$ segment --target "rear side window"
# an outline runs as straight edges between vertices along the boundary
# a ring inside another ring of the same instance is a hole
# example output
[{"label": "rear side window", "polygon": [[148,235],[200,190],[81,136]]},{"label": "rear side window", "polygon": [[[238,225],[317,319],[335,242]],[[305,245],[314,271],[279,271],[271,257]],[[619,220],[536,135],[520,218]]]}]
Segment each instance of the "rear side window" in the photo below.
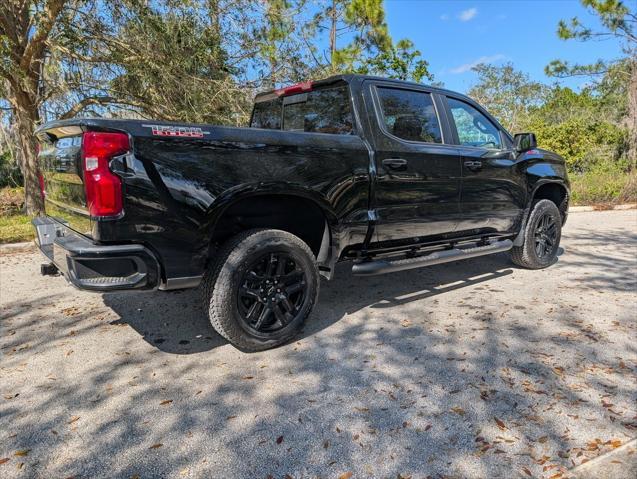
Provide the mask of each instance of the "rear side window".
[{"label": "rear side window", "polygon": [[323,133],[336,134],[351,134],[353,129],[353,122],[347,86],[338,86],[285,97],[255,104],[252,120],[251,127],[257,128],[280,129],[288,131]]},{"label": "rear side window", "polygon": [[259,102],[254,105],[251,127],[255,128],[276,129],[281,129],[281,108],[282,104],[281,99],[278,98],[274,100]]},{"label": "rear side window", "polygon": [[499,149],[502,147],[498,128],[484,115],[474,107],[462,101],[452,98],[447,99],[458,134],[460,145],[467,146],[481,147],[489,149]]},{"label": "rear side window", "polygon": [[388,132],[399,138],[406,140],[433,143],[442,143],[441,129],[431,95],[425,92],[379,87],[378,93],[381,104],[384,124]]}]

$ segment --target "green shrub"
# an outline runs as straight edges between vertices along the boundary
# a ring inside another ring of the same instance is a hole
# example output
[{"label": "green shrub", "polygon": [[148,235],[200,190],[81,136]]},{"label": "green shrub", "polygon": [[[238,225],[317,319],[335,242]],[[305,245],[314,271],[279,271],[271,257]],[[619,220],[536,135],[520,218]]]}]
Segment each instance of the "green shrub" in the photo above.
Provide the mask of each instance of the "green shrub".
[{"label": "green shrub", "polygon": [[571,182],[571,191],[572,203],[576,205],[590,205],[632,203],[637,202],[637,172],[623,170],[620,164],[610,165],[598,165],[589,171],[577,174],[571,174],[570,178]]},{"label": "green shrub", "polygon": [[23,178],[22,173],[17,163],[8,151],[0,151],[0,188],[5,187],[14,187],[23,186]]},{"label": "green shrub", "polygon": [[540,119],[533,119],[528,126],[528,130],[534,132],[538,139],[538,146],[555,152],[564,157],[566,161],[570,171],[582,173],[596,168],[601,164],[610,164],[615,162],[620,156],[625,143],[626,131],[620,127],[604,121],[589,120],[585,118],[571,118],[560,123],[550,123]]}]

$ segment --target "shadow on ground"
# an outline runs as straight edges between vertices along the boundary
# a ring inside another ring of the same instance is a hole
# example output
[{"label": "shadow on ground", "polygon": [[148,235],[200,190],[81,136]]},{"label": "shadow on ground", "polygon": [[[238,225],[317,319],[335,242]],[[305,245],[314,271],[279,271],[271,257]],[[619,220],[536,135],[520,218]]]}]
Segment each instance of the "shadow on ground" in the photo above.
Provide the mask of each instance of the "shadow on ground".
[{"label": "shadow on ground", "polygon": [[[310,318],[300,338],[317,333],[348,315],[368,307],[377,308],[390,308],[472,286],[511,274],[513,266],[506,254],[435,266],[423,270],[413,270],[372,278],[355,277],[351,275],[351,263],[345,263],[338,266],[335,278],[331,281],[322,281],[318,308]],[[211,350],[226,343],[225,339],[218,335],[211,326],[202,307],[203,301],[201,289],[169,292],[127,293],[110,293],[104,295],[104,303],[120,317],[113,324],[126,323],[141,335],[144,340],[162,351],[175,354],[193,354]]]},{"label": "shadow on ground", "polygon": [[[547,270],[531,272],[513,268],[505,254],[373,278],[353,278],[343,265],[333,282],[322,284],[321,301],[301,337],[291,344],[265,353],[244,354],[225,344],[207,323],[195,292],[92,295],[74,292],[51,295],[42,288],[30,298],[3,303],[2,340],[2,392],[6,400],[0,403],[0,456],[12,459],[0,471],[4,477],[236,477],[336,477],[350,471],[357,477],[395,477],[399,474],[439,478],[492,477],[557,477],[586,459],[603,453],[635,436],[636,364],[634,301],[637,236],[622,229],[600,232],[575,230],[557,264]],[[30,450],[26,456],[13,456],[17,450]]]}]

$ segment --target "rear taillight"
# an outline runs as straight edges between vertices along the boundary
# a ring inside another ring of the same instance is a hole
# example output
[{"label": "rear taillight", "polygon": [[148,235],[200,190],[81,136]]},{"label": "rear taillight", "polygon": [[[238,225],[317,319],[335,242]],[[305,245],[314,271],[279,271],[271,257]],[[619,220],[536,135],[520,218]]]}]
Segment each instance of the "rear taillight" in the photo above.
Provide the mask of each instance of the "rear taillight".
[{"label": "rear taillight", "polygon": [[46,195],[45,184],[44,178],[42,173],[39,173],[38,176],[39,185],[40,189],[40,192],[42,199],[45,199]]},{"label": "rear taillight", "polygon": [[82,162],[84,170],[84,182],[86,194],[86,200],[89,212],[92,217],[116,216],[121,214],[123,209],[122,198],[122,185],[120,177],[112,173],[109,168],[109,162],[114,157],[126,153],[130,148],[128,136],[123,133],[99,132],[84,132],[82,140]]},{"label": "rear taillight", "polygon": [[[38,174],[38,180],[40,189],[40,193],[43,200],[44,199],[46,195],[45,186],[45,182],[43,174],[40,171]],[[35,149],[36,159],[38,160],[38,164],[39,164],[39,160],[40,148],[39,142],[35,144]]]}]

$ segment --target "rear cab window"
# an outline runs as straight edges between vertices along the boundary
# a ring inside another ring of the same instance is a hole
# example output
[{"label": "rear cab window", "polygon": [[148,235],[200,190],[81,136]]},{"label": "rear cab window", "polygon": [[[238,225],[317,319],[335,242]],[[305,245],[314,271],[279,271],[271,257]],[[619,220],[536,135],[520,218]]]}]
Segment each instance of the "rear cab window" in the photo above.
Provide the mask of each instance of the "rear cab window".
[{"label": "rear cab window", "polygon": [[323,87],[308,92],[273,98],[255,103],[251,120],[250,127],[299,132],[305,132],[348,135],[353,133],[353,119],[349,96],[349,87],[345,84]]}]

